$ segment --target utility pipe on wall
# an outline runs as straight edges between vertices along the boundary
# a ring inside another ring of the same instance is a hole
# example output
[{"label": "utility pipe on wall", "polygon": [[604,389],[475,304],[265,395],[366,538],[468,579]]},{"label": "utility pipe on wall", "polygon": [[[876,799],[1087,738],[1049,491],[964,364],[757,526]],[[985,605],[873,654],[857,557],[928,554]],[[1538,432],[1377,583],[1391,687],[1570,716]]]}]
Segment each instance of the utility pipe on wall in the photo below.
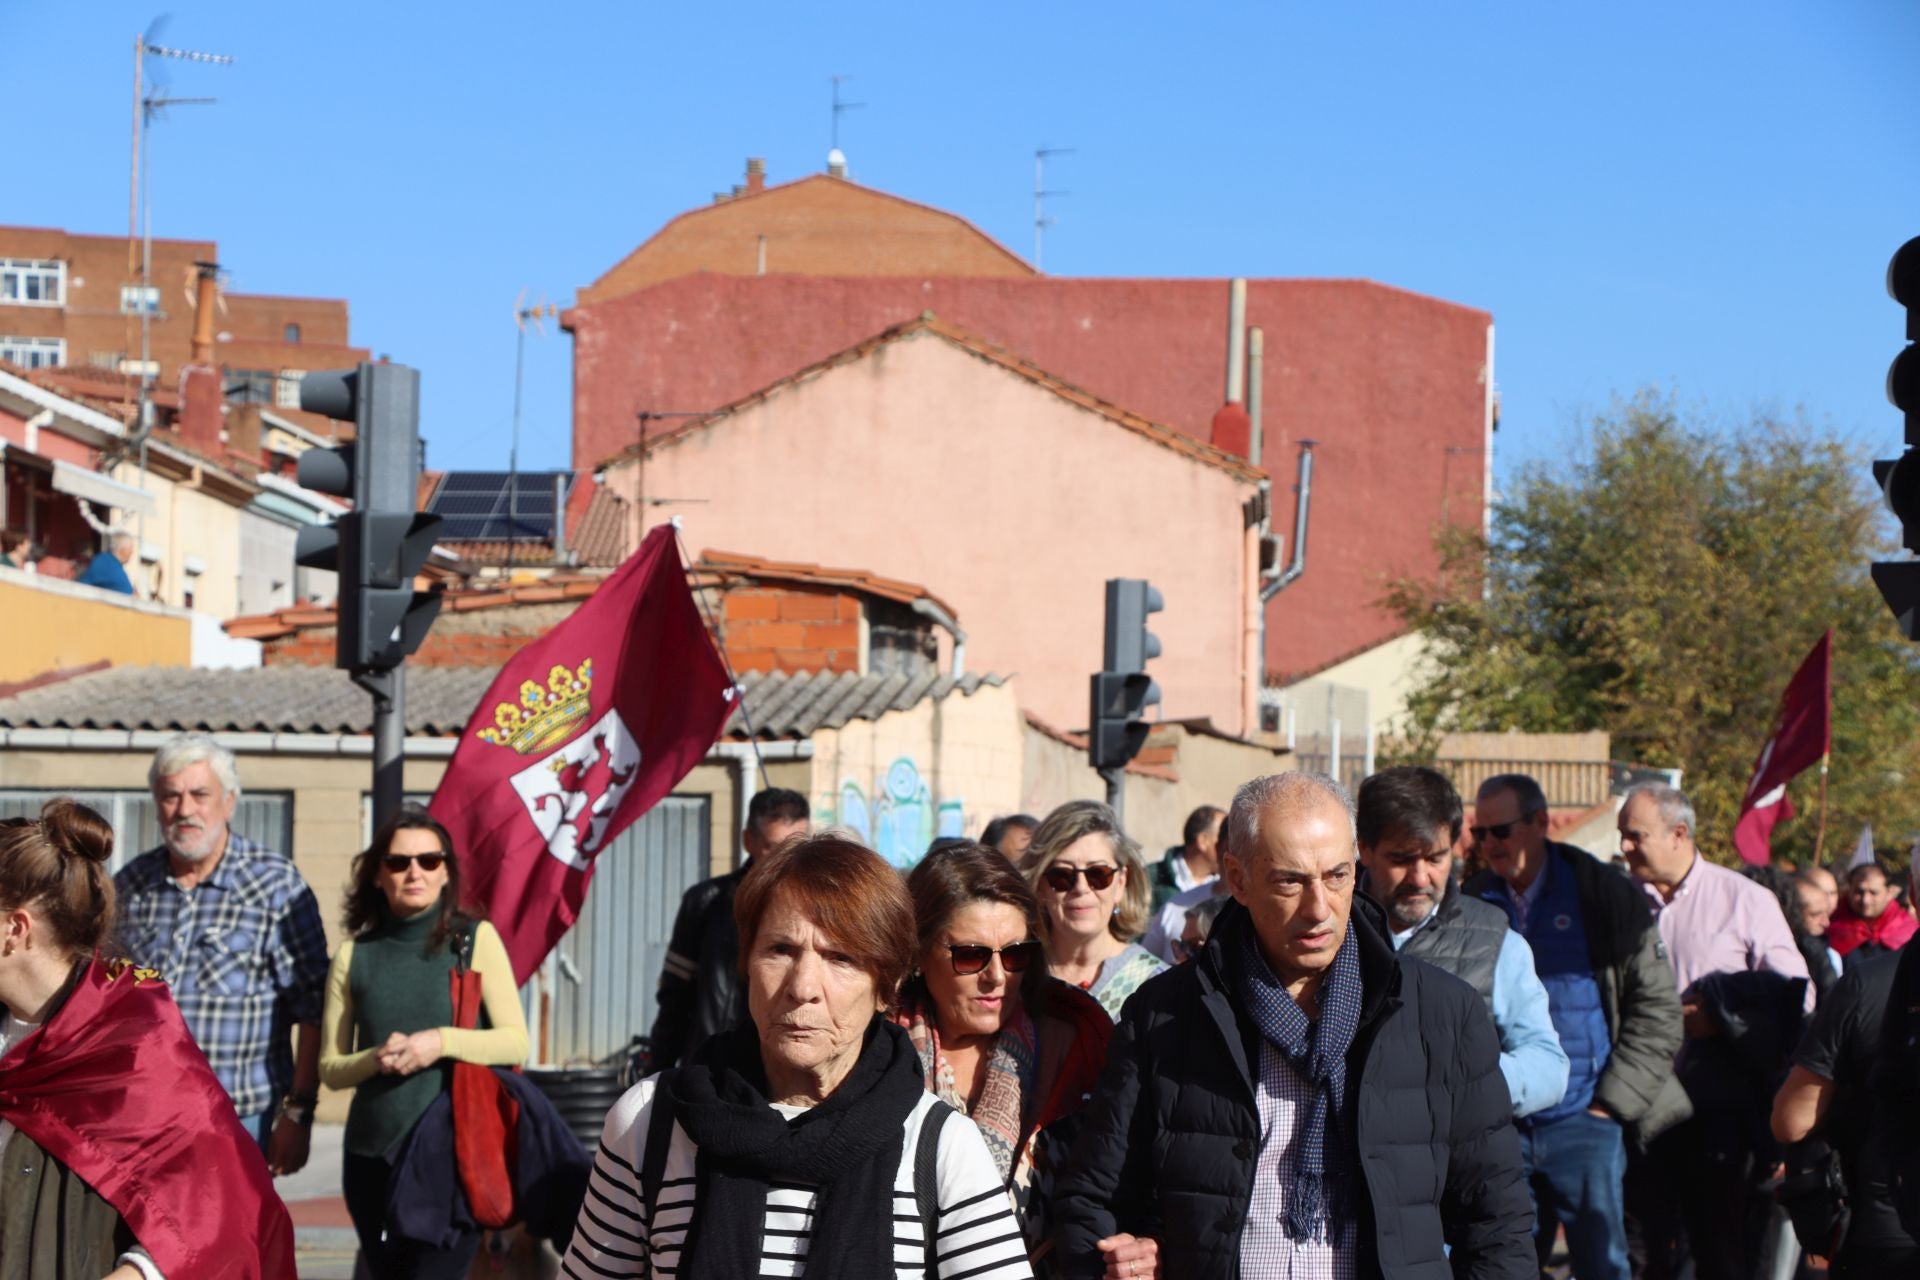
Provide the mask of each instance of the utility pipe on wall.
[{"label": "utility pipe on wall", "polygon": [[1262,585],[1261,598],[1263,605],[1300,577],[1304,571],[1313,468],[1313,450],[1317,441],[1301,440],[1300,447],[1296,508],[1296,518],[1291,559],[1286,569]]},{"label": "utility pipe on wall", "polygon": [[1248,459],[1255,468],[1264,469],[1262,412],[1263,398],[1264,331],[1255,325],[1247,331],[1247,372],[1246,405],[1250,426]]}]

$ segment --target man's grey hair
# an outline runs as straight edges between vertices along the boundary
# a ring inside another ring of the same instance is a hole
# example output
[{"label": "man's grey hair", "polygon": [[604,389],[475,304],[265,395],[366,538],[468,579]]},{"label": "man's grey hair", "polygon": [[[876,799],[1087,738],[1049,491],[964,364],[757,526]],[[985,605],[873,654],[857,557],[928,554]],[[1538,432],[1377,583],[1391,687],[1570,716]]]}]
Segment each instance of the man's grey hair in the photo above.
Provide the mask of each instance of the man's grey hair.
[{"label": "man's grey hair", "polygon": [[1524,818],[1532,814],[1548,811],[1549,803],[1543,789],[1535,778],[1525,773],[1508,773],[1491,776],[1483,781],[1477,791],[1477,799],[1485,799],[1502,792],[1511,792],[1515,797],[1519,817]]},{"label": "man's grey hair", "polygon": [[184,734],[169,740],[156,751],[148,772],[149,788],[155,788],[165,778],[173,776],[198,763],[208,764],[226,795],[238,797],[241,789],[236,757],[232,752],[206,734]]},{"label": "man's grey hair", "polygon": [[1642,795],[1649,798],[1656,806],[1663,824],[1670,828],[1685,827],[1690,839],[1698,836],[1695,810],[1685,793],[1677,788],[1661,782],[1645,782],[1632,787],[1625,795],[1623,807]]},{"label": "man's grey hair", "polygon": [[1230,855],[1246,863],[1259,847],[1262,816],[1271,809],[1296,811],[1327,802],[1338,805],[1347,818],[1350,836],[1357,834],[1355,800],[1344,785],[1329,775],[1300,771],[1265,776],[1243,784],[1234,795],[1228,818]]},{"label": "man's grey hair", "polygon": [[137,548],[137,541],[133,534],[124,530],[112,530],[108,535],[108,545],[110,549],[117,549],[124,546]]}]

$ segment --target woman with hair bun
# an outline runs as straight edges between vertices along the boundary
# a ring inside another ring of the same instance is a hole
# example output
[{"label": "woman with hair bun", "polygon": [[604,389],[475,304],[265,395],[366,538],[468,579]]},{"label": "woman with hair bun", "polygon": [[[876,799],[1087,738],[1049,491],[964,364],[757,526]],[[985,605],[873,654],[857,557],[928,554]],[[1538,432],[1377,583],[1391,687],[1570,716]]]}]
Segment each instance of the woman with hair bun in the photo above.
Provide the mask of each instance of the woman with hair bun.
[{"label": "woman with hair bun", "polygon": [[0,1280],[215,1278],[241,1280],[294,1275],[292,1228],[257,1143],[246,1134],[158,974],[101,954],[114,921],[114,888],[107,866],[113,847],[112,829],[98,813],[69,799],[48,802],[37,819],[0,820]]}]

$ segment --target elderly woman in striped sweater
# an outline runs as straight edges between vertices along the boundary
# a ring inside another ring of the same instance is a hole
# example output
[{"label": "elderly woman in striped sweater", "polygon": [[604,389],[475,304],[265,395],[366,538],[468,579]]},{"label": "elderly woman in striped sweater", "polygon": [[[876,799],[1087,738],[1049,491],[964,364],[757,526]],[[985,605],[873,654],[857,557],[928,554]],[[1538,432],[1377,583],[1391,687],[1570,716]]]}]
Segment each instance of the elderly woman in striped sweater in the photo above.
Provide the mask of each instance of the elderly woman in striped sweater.
[{"label": "elderly woman in striped sweater", "polygon": [[842,834],[826,832],[797,840],[754,860],[734,899],[750,1021],[706,1042],[687,1065],[640,1082],[608,1114],[587,1197],[562,1272],[571,1278],[697,1276],[704,1280],[770,1276],[841,1276],[1005,1280],[1032,1275],[999,1172],[978,1129],[924,1089],[922,1067],[909,1035],[886,1017],[916,954],[913,908],[898,874],[874,853]]}]

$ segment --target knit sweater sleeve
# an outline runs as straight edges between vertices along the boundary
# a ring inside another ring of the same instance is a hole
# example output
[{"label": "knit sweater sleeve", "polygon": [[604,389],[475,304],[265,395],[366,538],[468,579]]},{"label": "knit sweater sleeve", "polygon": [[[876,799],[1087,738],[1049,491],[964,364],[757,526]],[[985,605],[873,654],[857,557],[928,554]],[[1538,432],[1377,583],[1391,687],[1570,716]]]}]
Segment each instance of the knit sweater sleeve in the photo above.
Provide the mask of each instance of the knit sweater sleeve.
[{"label": "knit sweater sleeve", "polygon": [[511,963],[496,929],[483,920],[475,930],[471,965],[481,978],[482,1000],[490,1026],[486,1029],[440,1028],[442,1056],[448,1059],[485,1065],[514,1066],[526,1061],[529,1038]]},{"label": "knit sweater sleeve", "polygon": [[321,1035],[320,1080],[328,1088],[338,1090],[353,1088],[378,1073],[377,1044],[354,1052],[355,1018],[350,983],[352,940],[345,940],[329,965],[326,983]]}]

